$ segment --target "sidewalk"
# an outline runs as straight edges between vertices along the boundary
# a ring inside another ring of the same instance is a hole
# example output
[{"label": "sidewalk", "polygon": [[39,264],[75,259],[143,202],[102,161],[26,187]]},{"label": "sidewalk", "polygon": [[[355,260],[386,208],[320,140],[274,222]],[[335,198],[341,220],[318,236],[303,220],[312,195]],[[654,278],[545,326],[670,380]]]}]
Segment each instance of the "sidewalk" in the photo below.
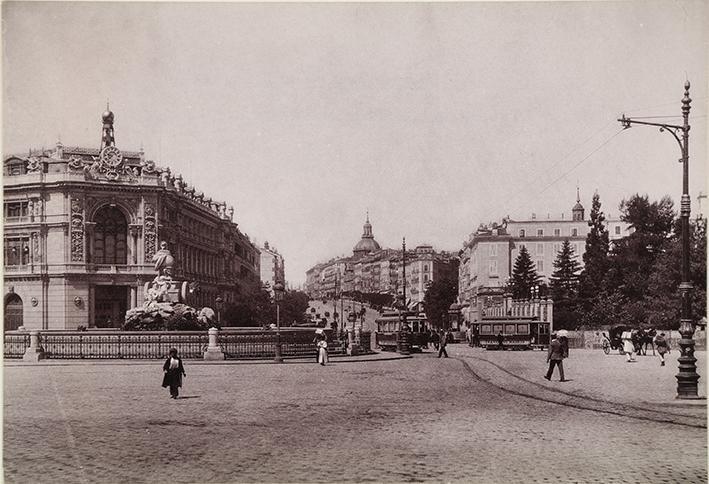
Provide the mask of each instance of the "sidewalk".
[{"label": "sidewalk", "polygon": [[635,363],[626,363],[626,357],[615,352],[605,356],[602,350],[571,349],[569,358],[564,360],[565,378],[569,381],[560,383],[557,369],[550,382],[543,378],[547,370],[546,352],[534,351],[488,351],[459,344],[449,346],[449,353],[462,359],[471,371],[484,380],[513,393],[561,404],[658,421],[669,421],[682,424],[706,427],[707,404],[706,397],[706,352],[694,352],[697,359],[697,371],[700,375],[699,394],[702,400],[679,400],[675,398],[677,383],[675,376],[678,372],[677,359],[679,352],[674,350],[666,357],[667,365],[661,368],[658,356],[638,356]]},{"label": "sidewalk", "polygon": [[[3,359],[3,365],[7,367],[28,366],[59,366],[82,365],[154,365],[163,362],[163,359],[99,359],[87,358],[85,359],[47,359],[36,362],[26,362],[20,359]],[[353,356],[341,355],[330,355],[329,364],[352,363],[406,359],[411,357],[392,352],[375,352],[373,353]],[[187,359],[184,364],[195,365],[252,365],[275,364],[272,359],[262,359],[218,360],[208,361],[200,359]],[[284,358],[283,364],[315,364],[315,356],[307,358]]]}]

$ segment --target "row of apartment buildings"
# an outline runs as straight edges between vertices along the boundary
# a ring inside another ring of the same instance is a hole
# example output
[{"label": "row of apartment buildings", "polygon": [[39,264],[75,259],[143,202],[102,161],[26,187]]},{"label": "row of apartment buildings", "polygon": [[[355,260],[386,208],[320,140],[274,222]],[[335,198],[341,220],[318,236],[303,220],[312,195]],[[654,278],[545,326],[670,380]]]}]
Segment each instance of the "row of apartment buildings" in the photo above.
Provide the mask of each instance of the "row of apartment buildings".
[{"label": "row of apartment buildings", "polygon": [[361,240],[353,247],[353,256],[337,258],[315,265],[306,272],[306,292],[314,299],[331,298],[342,293],[357,291],[364,293],[373,293],[397,295],[403,295],[405,290],[407,302],[410,306],[422,301],[427,287],[431,282],[439,279],[452,270],[455,255],[444,251],[436,252],[431,245],[420,245],[411,250],[395,249],[381,248],[374,238],[371,224],[367,215]]},{"label": "row of apartment buildings", "polygon": [[159,167],[142,151],[120,151],[116,145],[114,134],[114,114],[108,109],[102,116],[102,138],[100,148],[65,146],[59,141],[53,149],[30,150],[26,156],[10,156],[4,159],[4,326],[7,331],[22,326],[31,329],[74,329],[78,326],[95,327],[120,327],[126,310],[143,303],[145,283],[156,277],[152,259],[161,242],[165,241],[175,260],[173,277],[196,284],[192,302],[196,306],[213,306],[218,296],[228,305],[245,285],[261,284],[261,277],[270,282],[283,275],[283,257],[267,246],[261,251],[234,221],[234,208],[212,199],[171,172],[170,167]]},{"label": "row of apartment buildings", "polygon": [[[569,218],[562,214],[560,218],[539,219],[534,214],[529,220],[514,220],[507,218],[500,223],[483,224],[474,232],[470,234],[460,253],[459,276],[459,291],[457,304],[461,307],[461,314],[464,321],[468,323],[479,322],[486,306],[500,303],[505,286],[511,277],[514,263],[522,247],[526,247],[539,275],[547,282],[554,271],[553,264],[564,241],[569,240],[579,263],[583,266],[583,255],[585,251],[585,243],[590,227],[577,189],[577,199]],[[616,240],[629,235],[630,231],[628,224],[616,218],[609,218],[605,221],[610,240]]]}]

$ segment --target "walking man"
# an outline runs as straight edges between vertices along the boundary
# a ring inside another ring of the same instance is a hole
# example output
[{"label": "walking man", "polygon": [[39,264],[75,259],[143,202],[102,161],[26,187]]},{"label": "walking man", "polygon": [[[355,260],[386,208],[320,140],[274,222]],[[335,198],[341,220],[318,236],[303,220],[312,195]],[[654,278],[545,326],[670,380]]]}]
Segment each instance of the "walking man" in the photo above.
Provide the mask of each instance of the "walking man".
[{"label": "walking man", "polygon": [[498,331],[497,339],[498,345],[500,350],[504,350],[504,337],[501,331],[499,333]]},{"label": "walking man", "polygon": [[559,367],[560,381],[562,382],[566,381],[564,377],[563,361],[564,355],[562,344],[558,339],[555,332],[552,336],[552,340],[548,349],[548,353],[547,362],[549,363],[549,367],[547,373],[544,378],[550,381],[552,376],[555,364]]},{"label": "walking man", "polygon": [[441,358],[442,354],[445,358],[448,358],[446,348],[448,341],[448,331],[444,331],[441,335],[439,345],[439,349],[438,358]]}]

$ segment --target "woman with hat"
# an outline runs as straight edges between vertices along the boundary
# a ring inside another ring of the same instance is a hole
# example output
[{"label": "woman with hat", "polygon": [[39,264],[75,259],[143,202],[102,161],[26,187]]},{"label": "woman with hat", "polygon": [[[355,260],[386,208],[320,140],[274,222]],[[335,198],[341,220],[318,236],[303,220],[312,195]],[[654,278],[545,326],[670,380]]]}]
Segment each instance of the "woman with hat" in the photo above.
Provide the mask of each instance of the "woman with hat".
[{"label": "woman with hat", "polygon": [[316,334],[318,354],[318,358],[317,360],[319,364],[324,366],[328,362],[327,343],[326,336],[322,329],[317,329]]}]

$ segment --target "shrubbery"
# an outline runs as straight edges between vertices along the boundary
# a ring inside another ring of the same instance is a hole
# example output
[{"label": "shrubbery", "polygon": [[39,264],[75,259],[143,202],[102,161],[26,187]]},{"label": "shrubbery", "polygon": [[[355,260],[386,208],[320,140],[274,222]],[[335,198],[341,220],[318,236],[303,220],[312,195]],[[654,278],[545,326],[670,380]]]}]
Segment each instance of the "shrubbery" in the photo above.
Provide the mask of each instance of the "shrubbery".
[{"label": "shrubbery", "polygon": [[178,303],[158,303],[154,302],[142,307],[131,309],[126,313],[125,322],[122,329],[128,331],[191,331],[206,330],[211,327],[216,326],[216,322],[211,322],[205,318],[200,318],[197,310],[190,306]]}]

